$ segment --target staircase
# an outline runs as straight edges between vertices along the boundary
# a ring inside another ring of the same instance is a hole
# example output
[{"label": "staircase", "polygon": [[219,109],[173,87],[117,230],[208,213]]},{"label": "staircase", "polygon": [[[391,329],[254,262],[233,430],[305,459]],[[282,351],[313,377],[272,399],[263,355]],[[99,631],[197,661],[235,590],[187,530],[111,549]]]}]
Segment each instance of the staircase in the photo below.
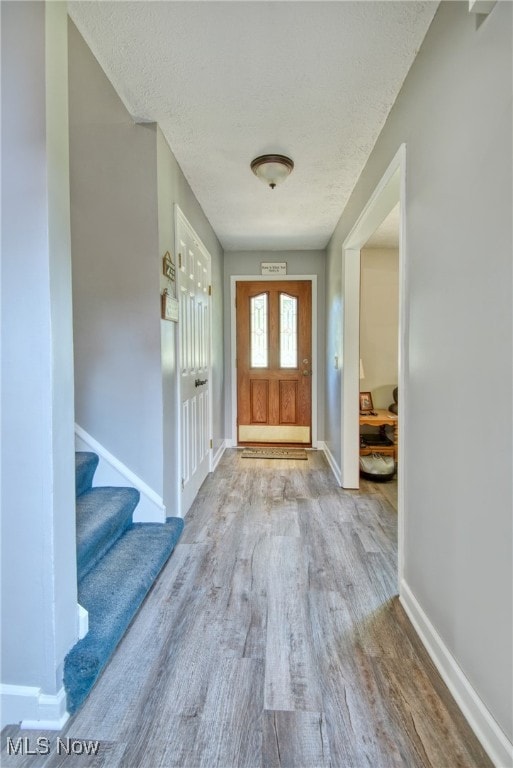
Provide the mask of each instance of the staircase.
[{"label": "staircase", "polygon": [[79,451],[76,455],[76,505],[78,602],[89,612],[89,632],[69,652],[64,663],[64,684],[67,695],[67,707],[70,714],[76,712],[86,698],[115,649],[180,537],[184,524],[181,518],[168,518],[165,524],[153,523],[133,523],[132,516],[139,500],[139,492],[133,488],[107,487],[92,487],[93,477],[99,460],[97,454]]}]

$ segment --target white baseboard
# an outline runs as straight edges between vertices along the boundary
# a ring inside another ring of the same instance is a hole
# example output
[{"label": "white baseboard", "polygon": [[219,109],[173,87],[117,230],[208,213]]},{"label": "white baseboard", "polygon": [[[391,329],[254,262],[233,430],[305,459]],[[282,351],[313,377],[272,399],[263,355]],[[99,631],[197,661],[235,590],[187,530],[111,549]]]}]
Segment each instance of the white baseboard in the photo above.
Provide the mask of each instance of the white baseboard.
[{"label": "white baseboard", "polygon": [[98,454],[100,461],[94,476],[93,486],[132,486],[140,492],[140,500],[134,512],[133,518],[134,522],[153,522],[164,523],[166,518],[166,509],[163,503],[163,499],[141,479],[77,424],[75,424],[75,446],[77,451],[86,450]]},{"label": "white baseboard", "polygon": [[513,764],[513,746],[463,672],[418,602],[408,585],[403,579],[401,583],[400,600],[402,605],[436,667],[466,719],[496,768],[511,768]]},{"label": "white baseboard", "polygon": [[87,635],[89,628],[88,615],[88,611],[84,607],[77,603],[77,628],[78,640],[83,639]]},{"label": "white baseboard", "polygon": [[215,452],[212,457],[212,473],[216,469],[226,449],[226,442],[227,441],[223,440]]},{"label": "white baseboard", "polygon": [[43,694],[40,688],[34,687],[2,684],[0,688],[1,702],[1,727],[10,724],[21,724],[22,729],[53,730],[61,730],[69,717],[66,707],[66,695],[63,687],[58,693],[53,695]]},{"label": "white baseboard", "polygon": [[337,482],[340,487],[341,485],[341,470],[336,461],[327,444],[323,441],[317,441],[317,445],[318,449],[323,451],[330,467]]}]

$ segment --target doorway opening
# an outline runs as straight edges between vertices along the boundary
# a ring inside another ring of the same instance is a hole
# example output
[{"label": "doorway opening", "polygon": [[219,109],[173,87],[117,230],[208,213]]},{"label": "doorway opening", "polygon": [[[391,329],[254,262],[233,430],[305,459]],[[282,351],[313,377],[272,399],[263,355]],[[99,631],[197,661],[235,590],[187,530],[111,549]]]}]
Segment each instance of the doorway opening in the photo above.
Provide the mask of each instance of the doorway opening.
[{"label": "doorway opening", "polygon": [[[396,462],[398,437],[397,421],[398,403],[398,377],[399,243],[400,212],[399,202],[361,249],[360,303],[360,456],[376,453],[392,457]],[[362,401],[367,403],[370,410],[362,411]]]},{"label": "doorway opening", "polygon": [[407,277],[405,251],[405,193],[406,147],[402,144],[344,243],[342,251],[342,268],[344,301],[343,322],[343,347],[344,351],[341,381],[342,422],[341,467],[341,486],[350,489],[359,489],[360,424],[359,407],[360,377],[360,304],[361,251],[371,236],[398,205],[399,217],[399,250],[398,373],[398,390],[400,394],[400,407],[398,411],[398,433],[400,437],[397,450],[398,476],[398,520],[399,584],[402,576],[403,563],[404,519],[404,485],[407,436],[404,427],[407,397],[405,385],[405,373],[407,365],[406,284]]}]

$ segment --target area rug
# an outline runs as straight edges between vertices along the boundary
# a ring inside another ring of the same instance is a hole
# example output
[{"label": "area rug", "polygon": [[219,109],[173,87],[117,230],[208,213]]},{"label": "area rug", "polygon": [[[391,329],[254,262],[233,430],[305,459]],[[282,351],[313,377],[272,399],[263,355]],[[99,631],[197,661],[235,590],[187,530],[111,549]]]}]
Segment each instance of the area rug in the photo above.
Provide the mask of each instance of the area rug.
[{"label": "area rug", "polygon": [[242,454],[242,458],[276,459],[307,460],[308,457],[305,449],[299,448],[268,447],[264,448],[253,447],[243,448]]}]

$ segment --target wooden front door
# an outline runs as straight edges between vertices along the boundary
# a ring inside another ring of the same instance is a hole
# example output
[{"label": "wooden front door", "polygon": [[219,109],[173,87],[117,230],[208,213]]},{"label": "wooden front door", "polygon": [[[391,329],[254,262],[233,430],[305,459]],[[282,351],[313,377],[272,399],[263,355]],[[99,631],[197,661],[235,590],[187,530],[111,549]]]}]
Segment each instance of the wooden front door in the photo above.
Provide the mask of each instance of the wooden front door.
[{"label": "wooden front door", "polygon": [[237,352],[237,420],[239,444],[290,444],[311,445],[312,349],[312,316],[311,281],[280,281],[236,282]]}]

